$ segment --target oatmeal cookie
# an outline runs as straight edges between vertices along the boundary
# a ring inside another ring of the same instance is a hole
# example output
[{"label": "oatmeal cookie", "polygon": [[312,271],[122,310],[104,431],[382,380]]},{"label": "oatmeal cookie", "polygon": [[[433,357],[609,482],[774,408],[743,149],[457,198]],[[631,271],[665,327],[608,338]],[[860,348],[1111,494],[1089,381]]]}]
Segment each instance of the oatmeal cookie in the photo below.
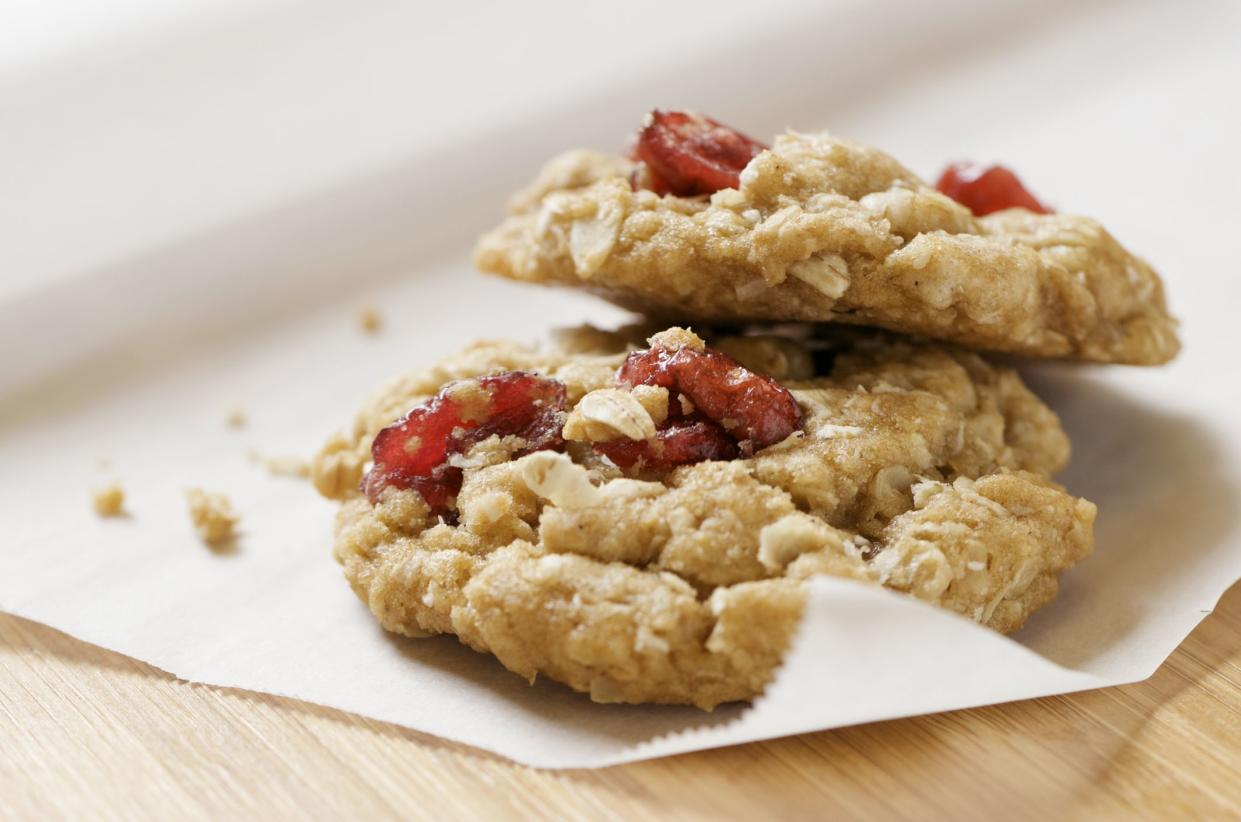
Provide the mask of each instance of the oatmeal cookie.
[{"label": "oatmeal cookie", "polygon": [[[922,335],[977,349],[1108,362],[1156,364],[1170,360],[1179,349],[1175,322],[1167,311],[1161,280],[1149,265],[1126,250],[1096,221],[1080,216],[1038,213],[1033,198],[1015,199],[1032,207],[1003,209],[980,217],[930,186],[882,152],[825,133],[779,135],[769,150],[741,135],[737,169],[732,178],[698,156],[690,170],[715,184],[703,190],[690,179],[687,197],[667,192],[667,180],[657,180],[652,191],[640,187],[646,167],[616,156],[575,150],[552,161],[529,187],[510,201],[511,216],[477,243],[475,262],[484,271],[534,283],[582,287],[627,308],[672,321],[714,323],[809,321],[860,324]],[[677,153],[670,169],[689,161]],[[730,178],[732,187],[714,188]]]},{"label": "oatmeal cookie", "polygon": [[1001,631],[1013,631],[1056,594],[1058,574],[1091,551],[1094,505],[1071,496],[1048,478],[1066,462],[1070,446],[1055,416],[1011,372],[967,352],[865,332],[832,332],[827,336],[717,336],[670,328],[641,341],[650,328],[605,332],[583,327],[542,348],[507,342],[479,342],[434,367],[396,380],[366,403],[350,430],[334,438],[315,460],[311,475],[322,494],[341,501],[335,551],[354,590],[387,629],[410,636],[450,633],[532,681],[541,674],[606,702],[690,703],[704,708],[757,695],[779,663],[803,609],[805,579],[824,573],[888,586]]}]

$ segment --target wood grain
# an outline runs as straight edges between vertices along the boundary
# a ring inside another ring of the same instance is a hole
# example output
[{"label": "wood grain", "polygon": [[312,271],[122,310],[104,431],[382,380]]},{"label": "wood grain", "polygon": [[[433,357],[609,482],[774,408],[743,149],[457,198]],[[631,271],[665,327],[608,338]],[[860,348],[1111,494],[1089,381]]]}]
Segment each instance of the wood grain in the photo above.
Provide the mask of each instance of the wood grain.
[{"label": "wood grain", "polygon": [[1130,686],[812,734],[595,771],[541,772],[394,726],[288,699],[183,683],[140,663],[15,617],[0,615],[0,814],[14,818],[484,818],[491,817],[641,819],[698,818],[1089,818],[1125,816],[1241,818],[1241,588],[1238,584],[1151,680]]}]

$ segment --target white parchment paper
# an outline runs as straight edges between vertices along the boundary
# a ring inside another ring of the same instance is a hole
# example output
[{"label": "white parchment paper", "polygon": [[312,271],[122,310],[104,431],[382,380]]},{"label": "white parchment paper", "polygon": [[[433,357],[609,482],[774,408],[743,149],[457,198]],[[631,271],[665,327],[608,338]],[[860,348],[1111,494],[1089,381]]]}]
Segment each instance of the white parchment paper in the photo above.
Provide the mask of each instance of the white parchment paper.
[{"label": "white parchment paper", "polygon": [[[771,23],[733,44],[753,66],[797,68],[798,88],[773,96],[741,66],[654,85],[651,72],[576,106],[590,125],[543,111],[520,128],[409,156],[394,166],[185,237],[114,264],[12,293],[0,306],[0,608],[141,659],[189,680],[277,693],[358,712],[546,767],[590,767],[785,734],[1116,684],[1148,676],[1241,574],[1241,448],[1234,433],[1241,397],[1235,316],[1241,293],[1230,247],[1241,216],[1235,148],[1241,141],[1234,95],[1241,74],[1236,7],[1205,3],[1198,9],[1112,4],[974,9],[951,56],[941,49],[952,27],[933,18],[893,21],[888,9],[842,4],[783,29]],[[885,146],[929,176],[949,157],[1003,158],[1060,208],[1094,214],[1164,273],[1187,341],[1184,356],[1165,369],[1023,365],[1030,383],[1061,414],[1076,449],[1064,483],[1100,505],[1097,553],[1065,577],[1062,596],[1013,639],[888,592],[837,580],[816,581],[802,631],[776,681],[757,703],[704,713],[691,709],[597,705],[552,683],[532,686],[449,637],[412,641],[384,634],[348,589],[330,555],[332,508],[298,479],[273,477],[245,455],[309,455],[385,377],[432,360],[477,336],[539,337],[549,325],[617,322],[625,315],[588,298],[483,279],[467,267],[468,238],[494,218],[505,190],[541,156],[576,141],[605,145],[651,103],[679,104],[687,97],[758,134],[786,125],[822,126]],[[228,492],[242,516],[242,535],[228,552],[207,551],[192,533],[181,490],[190,485]],[[89,491],[115,476],[128,490],[127,517],[101,522],[90,511]],[[354,314],[363,305],[379,306],[388,324],[376,339],[359,333]],[[248,411],[248,427],[229,430],[224,419],[234,405]],[[839,44],[842,28],[871,45]]]}]

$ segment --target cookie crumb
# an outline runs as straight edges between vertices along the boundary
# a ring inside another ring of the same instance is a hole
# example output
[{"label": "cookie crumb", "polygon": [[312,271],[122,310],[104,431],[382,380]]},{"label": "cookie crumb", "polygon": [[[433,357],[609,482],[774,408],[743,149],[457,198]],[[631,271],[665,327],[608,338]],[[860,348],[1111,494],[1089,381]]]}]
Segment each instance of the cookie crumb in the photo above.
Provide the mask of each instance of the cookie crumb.
[{"label": "cookie crumb", "polygon": [[674,350],[682,347],[686,347],[699,351],[705,350],[705,342],[689,328],[671,327],[650,337],[648,341],[652,348],[664,348]]},{"label": "cookie crumb", "polygon": [[292,455],[266,456],[252,449],[247,452],[247,457],[250,461],[263,467],[273,476],[309,478],[311,470],[309,461],[300,457]]},{"label": "cookie crumb", "polygon": [[340,433],[331,436],[310,467],[310,479],[320,494],[331,499],[344,499],[350,494],[356,492],[363,473],[363,468],[371,457],[368,445],[354,445]]},{"label": "cookie crumb", "polygon": [[238,518],[233,511],[230,501],[225,495],[207,492],[199,488],[190,488],[185,491],[191,519],[195,528],[205,543],[218,544],[232,538]]},{"label": "cookie crumb", "polygon": [[234,407],[228,411],[226,418],[226,423],[229,428],[236,429],[242,429],[247,425],[248,417],[244,409],[238,407]]},{"label": "cookie crumb", "polygon": [[95,513],[101,517],[116,517],[121,515],[124,511],[125,492],[119,482],[114,481],[109,484],[92,492],[92,502]]},{"label": "cookie crumb", "polygon": [[383,324],[383,319],[379,312],[374,308],[369,306],[361,309],[358,314],[357,318],[359,326],[364,333],[373,335],[378,333],[382,330]]}]

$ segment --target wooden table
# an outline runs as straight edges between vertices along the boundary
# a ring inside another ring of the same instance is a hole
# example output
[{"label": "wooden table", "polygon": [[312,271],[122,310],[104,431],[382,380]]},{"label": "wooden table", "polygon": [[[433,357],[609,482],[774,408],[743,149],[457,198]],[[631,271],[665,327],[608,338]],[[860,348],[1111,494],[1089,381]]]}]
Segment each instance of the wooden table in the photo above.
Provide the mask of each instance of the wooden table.
[{"label": "wooden table", "polygon": [[282,698],[188,684],[125,657],[93,647],[31,622],[0,614],[0,818],[382,817],[701,818],[805,817],[1062,819],[1122,815],[1138,811],[1164,817],[1241,818],[1241,589],[1238,584],[1152,679],[1135,685],[982,709],[861,726],[595,771],[543,772],[366,718]]}]

